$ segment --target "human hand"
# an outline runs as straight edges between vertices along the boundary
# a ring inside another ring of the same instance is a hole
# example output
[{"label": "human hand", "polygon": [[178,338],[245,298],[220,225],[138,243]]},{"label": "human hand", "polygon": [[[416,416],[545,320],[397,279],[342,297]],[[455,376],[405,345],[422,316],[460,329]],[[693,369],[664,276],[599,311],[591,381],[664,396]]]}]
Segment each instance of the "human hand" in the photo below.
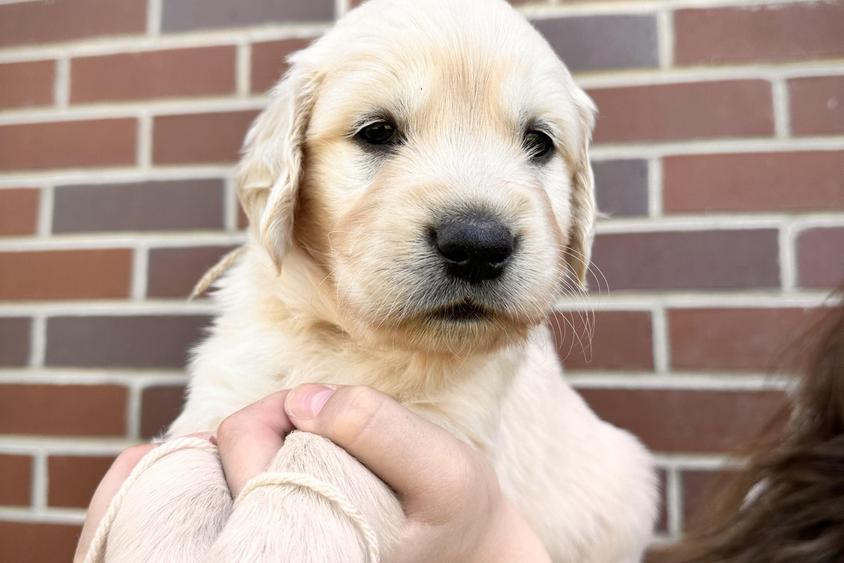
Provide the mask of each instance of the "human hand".
[{"label": "human hand", "polygon": [[551,561],[544,547],[517,509],[502,495],[494,470],[479,453],[438,426],[415,414],[386,395],[365,387],[329,387],[318,385],[303,385],[284,395],[284,408],[290,423],[298,429],[326,437],[355,457],[395,491],[406,515],[406,521],[399,544],[383,559],[392,563],[439,562]]}]

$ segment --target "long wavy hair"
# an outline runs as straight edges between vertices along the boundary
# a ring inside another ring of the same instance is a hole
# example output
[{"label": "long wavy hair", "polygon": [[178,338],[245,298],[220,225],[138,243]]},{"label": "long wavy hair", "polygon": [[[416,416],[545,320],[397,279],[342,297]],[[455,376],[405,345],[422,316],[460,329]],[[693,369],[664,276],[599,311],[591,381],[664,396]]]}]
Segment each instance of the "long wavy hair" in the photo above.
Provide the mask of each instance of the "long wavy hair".
[{"label": "long wavy hair", "polygon": [[843,284],[835,294],[836,303],[816,326],[800,340],[810,349],[791,411],[782,413],[773,421],[742,469],[727,478],[727,485],[717,497],[709,515],[697,515],[701,526],[665,555],[674,563],[844,563],[844,304]]}]

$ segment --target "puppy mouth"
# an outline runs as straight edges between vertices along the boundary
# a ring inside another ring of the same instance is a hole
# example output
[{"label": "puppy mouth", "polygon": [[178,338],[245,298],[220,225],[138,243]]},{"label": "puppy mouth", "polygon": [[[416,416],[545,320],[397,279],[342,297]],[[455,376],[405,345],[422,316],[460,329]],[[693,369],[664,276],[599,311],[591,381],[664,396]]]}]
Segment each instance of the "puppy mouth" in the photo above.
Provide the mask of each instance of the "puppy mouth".
[{"label": "puppy mouth", "polygon": [[488,309],[482,306],[469,301],[461,301],[435,310],[428,314],[429,318],[443,321],[463,323],[474,322],[478,322],[488,320],[492,317],[492,312]]}]

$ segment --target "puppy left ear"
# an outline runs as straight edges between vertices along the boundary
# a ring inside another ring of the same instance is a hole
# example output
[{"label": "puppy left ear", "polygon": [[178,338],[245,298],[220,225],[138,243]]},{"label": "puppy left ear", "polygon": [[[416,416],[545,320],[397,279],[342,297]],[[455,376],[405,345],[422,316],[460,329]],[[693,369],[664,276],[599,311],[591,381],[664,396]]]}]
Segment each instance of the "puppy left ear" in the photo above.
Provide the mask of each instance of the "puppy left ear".
[{"label": "puppy left ear", "polygon": [[572,174],[571,209],[571,225],[567,250],[568,263],[572,274],[582,288],[586,288],[586,281],[590,260],[596,210],[593,173],[589,159],[589,151],[595,119],[596,107],[588,95],[579,88],[575,87],[574,101],[576,109],[580,139],[577,153],[574,157]]},{"label": "puppy left ear", "polygon": [[244,145],[244,155],[239,164],[236,176],[237,195],[249,219],[251,233],[267,250],[278,270],[292,240],[294,216],[303,169],[305,135],[322,75],[304,68],[303,62],[295,62],[289,72],[275,88],[269,106],[258,116],[247,135]]}]

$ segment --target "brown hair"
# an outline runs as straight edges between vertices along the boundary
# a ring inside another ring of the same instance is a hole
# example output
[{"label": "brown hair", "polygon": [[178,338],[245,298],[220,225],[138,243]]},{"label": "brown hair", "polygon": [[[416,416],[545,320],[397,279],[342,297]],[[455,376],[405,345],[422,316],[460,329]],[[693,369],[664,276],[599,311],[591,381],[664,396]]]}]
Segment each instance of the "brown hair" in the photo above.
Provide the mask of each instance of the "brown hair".
[{"label": "brown hair", "polygon": [[794,398],[793,417],[785,423],[788,412],[783,412],[770,425],[767,434],[743,468],[732,476],[712,507],[712,511],[699,530],[693,532],[678,546],[668,552],[668,560],[677,563],[797,563],[844,562],[844,318],[844,284],[836,293],[837,303],[816,327],[804,336],[803,343],[812,343],[803,375]]}]

